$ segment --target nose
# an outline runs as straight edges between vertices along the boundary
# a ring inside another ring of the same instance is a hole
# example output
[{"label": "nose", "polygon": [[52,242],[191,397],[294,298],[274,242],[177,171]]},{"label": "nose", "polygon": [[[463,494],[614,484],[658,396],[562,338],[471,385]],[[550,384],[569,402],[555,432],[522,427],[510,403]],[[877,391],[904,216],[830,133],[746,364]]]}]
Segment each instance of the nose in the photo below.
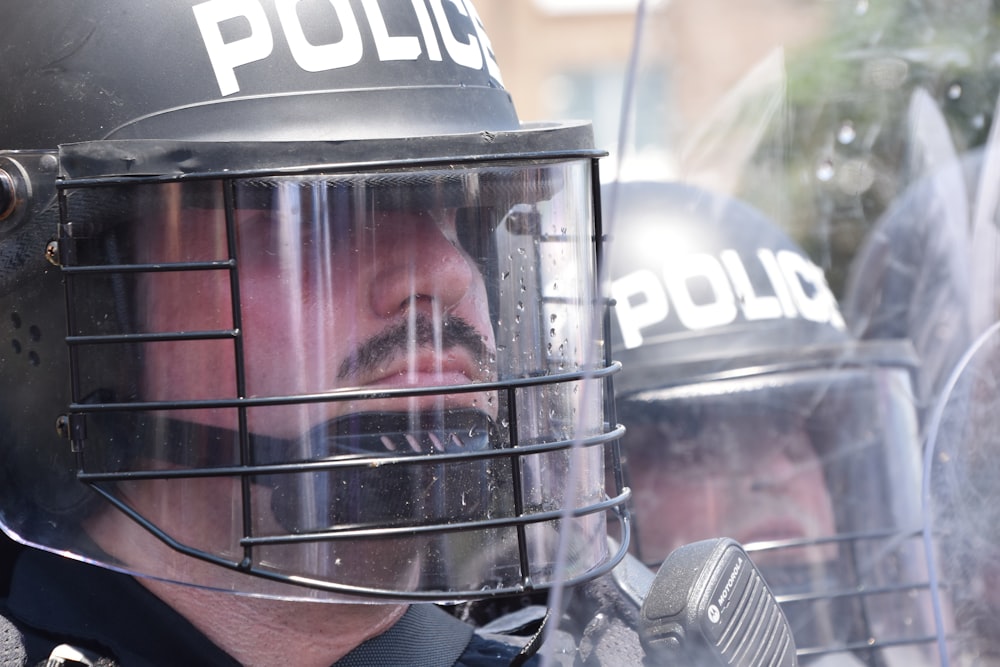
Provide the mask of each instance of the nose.
[{"label": "nose", "polygon": [[775,449],[755,463],[752,468],[752,477],[751,490],[759,492],[779,492],[784,490],[789,482],[793,480],[800,471],[800,468],[784,449],[776,448]]},{"label": "nose", "polygon": [[370,293],[373,311],[381,317],[389,317],[409,309],[432,310],[438,314],[454,309],[469,293],[476,280],[477,272],[470,259],[449,236],[439,223],[425,215],[414,215],[396,225],[391,236],[377,247],[373,259],[377,264]]}]

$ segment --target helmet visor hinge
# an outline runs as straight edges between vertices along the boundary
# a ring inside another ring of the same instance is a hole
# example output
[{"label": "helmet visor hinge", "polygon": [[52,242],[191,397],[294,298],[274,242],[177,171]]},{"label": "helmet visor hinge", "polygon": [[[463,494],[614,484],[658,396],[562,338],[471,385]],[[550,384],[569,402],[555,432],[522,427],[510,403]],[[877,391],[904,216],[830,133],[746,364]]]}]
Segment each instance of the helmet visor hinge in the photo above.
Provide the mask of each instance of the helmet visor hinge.
[{"label": "helmet visor hinge", "polygon": [[72,452],[77,454],[83,450],[83,443],[86,437],[86,425],[85,416],[81,414],[64,415],[59,416],[56,421],[56,431],[60,437],[70,440]]},{"label": "helmet visor hinge", "polygon": [[58,160],[52,151],[15,151],[6,153],[0,152],[0,239],[13,233],[30,220],[50,207],[55,198],[55,185],[58,169]]}]

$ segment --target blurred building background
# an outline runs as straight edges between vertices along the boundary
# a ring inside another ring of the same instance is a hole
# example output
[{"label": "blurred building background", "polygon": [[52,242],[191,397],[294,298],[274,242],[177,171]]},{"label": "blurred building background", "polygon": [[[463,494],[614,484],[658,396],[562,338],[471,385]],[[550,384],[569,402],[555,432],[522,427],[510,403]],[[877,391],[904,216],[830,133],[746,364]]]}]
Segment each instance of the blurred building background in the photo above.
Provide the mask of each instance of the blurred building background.
[{"label": "blurred building background", "polygon": [[[623,86],[636,31],[637,0],[476,0],[507,84],[523,120],[591,119],[598,144],[612,154],[601,166],[604,179],[615,176],[677,179],[748,200],[790,233],[827,272],[835,293],[842,294],[848,266],[861,243],[893,200],[918,176],[912,157],[939,145],[961,154],[986,142],[1000,88],[1000,12],[990,0],[648,0],[638,55],[631,123],[618,160]],[[938,137],[914,125],[913,104],[922,97],[940,118]]]},{"label": "blurred building background", "polygon": [[[820,3],[797,0],[654,0],[648,3],[650,20],[645,29],[643,59],[637,82],[639,93],[633,139],[637,148],[660,152],[658,168],[672,170],[686,130],[696,127],[743,76],[779,46],[802,44],[814,39],[820,22]],[[507,85],[524,120],[587,119],[593,121],[598,144],[614,153],[618,140],[626,69],[635,38],[637,0],[478,0],[477,6],[491,37]]]}]

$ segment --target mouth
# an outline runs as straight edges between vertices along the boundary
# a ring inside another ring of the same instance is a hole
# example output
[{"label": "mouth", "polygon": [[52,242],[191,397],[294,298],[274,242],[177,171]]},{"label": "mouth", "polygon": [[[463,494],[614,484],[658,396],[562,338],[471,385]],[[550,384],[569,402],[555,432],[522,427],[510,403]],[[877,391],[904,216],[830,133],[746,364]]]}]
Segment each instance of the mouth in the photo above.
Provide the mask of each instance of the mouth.
[{"label": "mouth", "polygon": [[413,384],[439,378],[434,384],[440,384],[445,377],[464,379],[465,383],[472,381],[487,379],[494,374],[490,360],[495,356],[490,344],[480,330],[459,317],[449,317],[439,324],[433,323],[429,317],[421,315],[413,322],[399,322],[359,344],[340,364],[337,373],[338,380],[348,380],[364,386],[389,386]]},{"label": "mouth", "polygon": [[416,354],[397,357],[385,366],[378,369],[367,378],[360,378],[362,386],[381,387],[437,386],[483,382],[493,379],[494,373],[475,361],[470,354],[459,348],[451,348],[442,354],[431,350],[420,350]]}]

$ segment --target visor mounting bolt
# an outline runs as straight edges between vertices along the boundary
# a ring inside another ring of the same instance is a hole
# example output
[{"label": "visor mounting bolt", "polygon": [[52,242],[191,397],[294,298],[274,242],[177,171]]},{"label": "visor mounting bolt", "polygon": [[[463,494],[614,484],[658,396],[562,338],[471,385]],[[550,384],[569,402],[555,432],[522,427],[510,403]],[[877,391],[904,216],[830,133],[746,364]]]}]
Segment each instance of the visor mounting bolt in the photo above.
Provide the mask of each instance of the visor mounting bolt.
[{"label": "visor mounting bolt", "polygon": [[66,439],[70,439],[70,421],[68,415],[61,415],[56,419],[56,423],[55,425],[57,434],[62,438]]},{"label": "visor mounting bolt", "polygon": [[59,242],[54,240],[47,243],[45,250],[45,258],[53,265],[58,267],[61,266],[59,255]]}]

